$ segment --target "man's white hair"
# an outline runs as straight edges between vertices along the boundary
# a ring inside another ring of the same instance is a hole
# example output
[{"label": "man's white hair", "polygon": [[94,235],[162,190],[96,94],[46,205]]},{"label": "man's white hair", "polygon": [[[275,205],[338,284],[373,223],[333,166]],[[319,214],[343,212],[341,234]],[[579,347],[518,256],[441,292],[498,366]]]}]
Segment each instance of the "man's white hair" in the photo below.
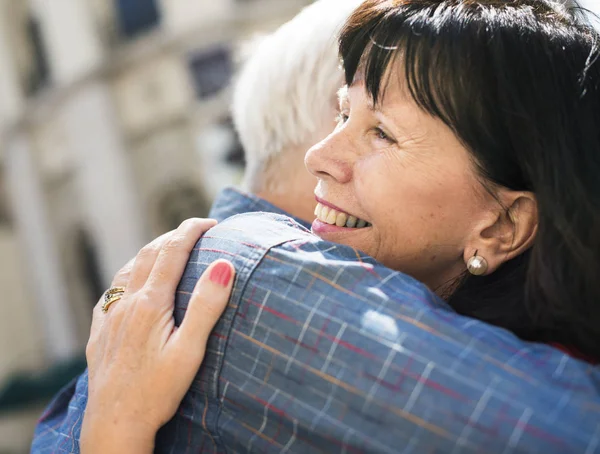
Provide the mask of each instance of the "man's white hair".
[{"label": "man's white hair", "polygon": [[340,29],[351,13],[364,0],[319,0],[300,11],[298,15],[271,34],[261,39],[250,52],[235,84],[233,98],[233,120],[245,152],[247,166],[246,173],[246,186],[256,186],[269,162],[282,151],[311,141],[317,132],[323,129],[324,125],[331,124],[333,129],[332,107],[335,103],[337,91],[344,81],[338,54],[337,40]]}]

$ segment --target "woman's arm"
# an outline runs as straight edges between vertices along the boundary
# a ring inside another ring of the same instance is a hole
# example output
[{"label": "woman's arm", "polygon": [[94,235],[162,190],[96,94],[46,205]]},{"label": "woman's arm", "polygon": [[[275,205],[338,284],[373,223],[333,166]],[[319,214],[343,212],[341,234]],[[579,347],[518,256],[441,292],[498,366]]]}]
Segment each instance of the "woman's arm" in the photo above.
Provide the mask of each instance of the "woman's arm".
[{"label": "woman's arm", "polygon": [[232,264],[224,260],[217,261],[208,268],[196,285],[181,327],[176,327],[173,318],[174,295],[190,253],[199,237],[216,223],[211,220],[192,219],[184,222],[178,229],[162,236],[142,249],[134,260],[127,265],[115,276],[112,286],[126,288],[122,298],[111,305],[105,314],[102,310],[103,299],[95,306],[90,338],[86,351],[89,373],[88,401],[81,433],[81,450],[84,454],[137,453],[153,453],[155,435],[159,428],[173,416],[190,385],[203,359],[209,335],[227,303],[233,282],[234,270]]}]

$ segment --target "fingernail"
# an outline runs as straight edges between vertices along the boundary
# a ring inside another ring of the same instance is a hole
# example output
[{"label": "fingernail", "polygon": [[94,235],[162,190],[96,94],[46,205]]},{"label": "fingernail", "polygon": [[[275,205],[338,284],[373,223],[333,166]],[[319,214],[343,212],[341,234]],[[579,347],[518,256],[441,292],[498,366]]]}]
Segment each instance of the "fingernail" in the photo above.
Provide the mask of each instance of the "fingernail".
[{"label": "fingernail", "polygon": [[211,269],[209,276],[209,280],[214,283],[220,285],[224,287],[228,286],[232,277],[232,270],[229,264],[224,262],[220,262]]}]

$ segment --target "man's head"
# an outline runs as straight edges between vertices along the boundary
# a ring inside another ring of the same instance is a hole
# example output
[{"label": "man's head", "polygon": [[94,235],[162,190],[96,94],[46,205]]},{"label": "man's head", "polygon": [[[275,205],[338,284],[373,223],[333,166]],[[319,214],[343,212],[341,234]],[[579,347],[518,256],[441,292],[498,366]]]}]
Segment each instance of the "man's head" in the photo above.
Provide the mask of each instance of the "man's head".
[{"label": "man's head", "polygon": [[233,102],[233,119],[246,155],[245,188],[276,205],[293,215],[312,222],[315,203],[313,192],[317,180],[304,168],[304,155],[308,149],[331,133],[335,126],[335,116],[337,109],[337,90],[342,86],[343,76],[338,55],[337,35],[345,21],[362,0],[319,0],[305,9],[273,33],[261,39],[251,52],[236,81]]}]

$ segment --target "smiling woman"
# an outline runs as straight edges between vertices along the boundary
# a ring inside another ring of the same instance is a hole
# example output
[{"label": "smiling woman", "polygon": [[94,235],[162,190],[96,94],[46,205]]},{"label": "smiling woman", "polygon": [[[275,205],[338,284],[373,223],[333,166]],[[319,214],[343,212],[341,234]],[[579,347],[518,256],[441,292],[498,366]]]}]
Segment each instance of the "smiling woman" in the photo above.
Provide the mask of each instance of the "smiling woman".
[{"label": "smiling woman", "polygon": [[[305,164],[319,180],[316,190],[318,204],[313,231],[323,238],[363,250],[391,268],[405,272],[429,285],[458,311],[509,329],[525,339],[562,343],[599,357],[600,287],[596,278],[600,273],[600,188],[598,184],[600,137],[600,68],[595,31],[574,19],[563,7],[551,1],[527,0],[503,1],[414,1],[368,0],[353,14],[341,34],[340,45],[347,85],[340,93],[340,118],[335,132],[308,152]],[[360,230],[347,219],[363,219]]]}]

